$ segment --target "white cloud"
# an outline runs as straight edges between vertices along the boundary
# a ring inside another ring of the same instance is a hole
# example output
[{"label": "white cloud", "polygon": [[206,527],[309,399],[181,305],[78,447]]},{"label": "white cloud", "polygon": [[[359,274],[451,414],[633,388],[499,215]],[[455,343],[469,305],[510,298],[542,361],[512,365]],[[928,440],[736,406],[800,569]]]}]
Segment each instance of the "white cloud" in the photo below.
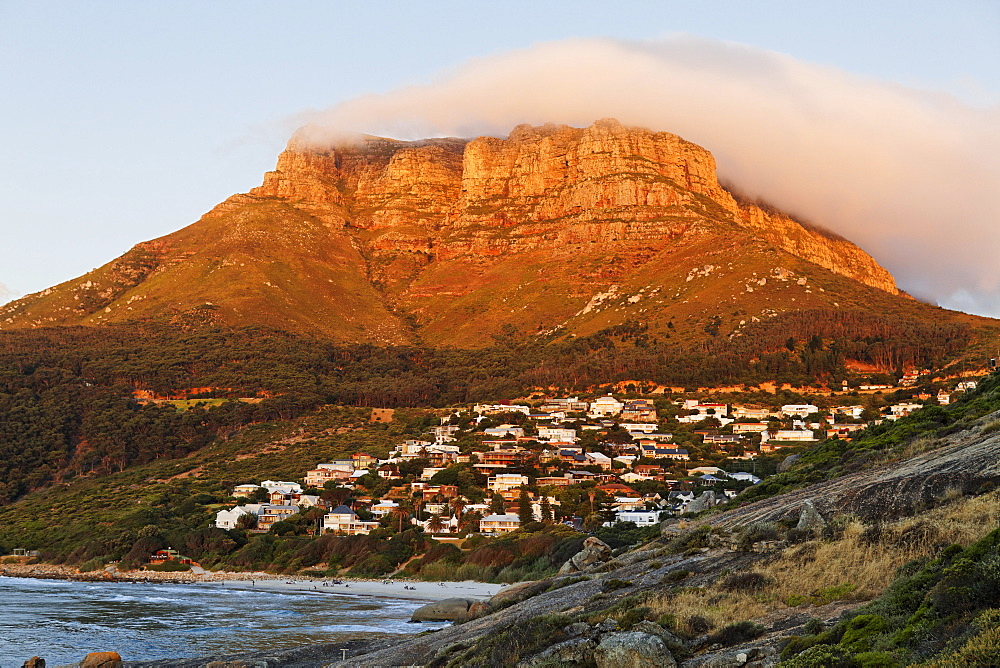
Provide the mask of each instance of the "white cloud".
[{"label": "white cloud", "polygon": [[707,39],[677,36],[662,40],[635,43],[608,39],[566,40],[472,61],[431,83],[353,99],[326,110],[301,117],[314,125],[318,139],[356,131],[399,137],[504,135],[517,124],[553,122],[584,126],[603,116],[677,134],[714,152],[722,179],[855,241],[892,271],[903,288],[946,305],[1000,317],[1000,108],[973,108],[950,96],[868,79],[777,53]]}]

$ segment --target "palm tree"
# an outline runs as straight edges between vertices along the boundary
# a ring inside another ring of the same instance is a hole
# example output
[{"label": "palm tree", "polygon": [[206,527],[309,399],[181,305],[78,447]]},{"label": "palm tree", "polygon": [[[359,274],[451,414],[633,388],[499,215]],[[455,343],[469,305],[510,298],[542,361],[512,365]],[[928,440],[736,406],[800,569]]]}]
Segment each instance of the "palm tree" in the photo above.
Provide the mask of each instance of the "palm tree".
[{"label": "palm tree", "polygon": [[461,516],[463,511],[466,506],[465,500],[460,497],[457,497],[452,500],[450,504],[453,509],[458,520],[461,520]]},{"label": "palm tree", "polygon": [[409,516],[409,512],[407,508],[401,505],[392,508],[392,514],[398,517],[399,521],[399,532],[403,532],[403,520]]},{"label": "palm tree", "polygon": [[434,514],[427,523],[427,529],[432,533],[439,533],[443,530],[445,525],[442,519],[439,514]]}]

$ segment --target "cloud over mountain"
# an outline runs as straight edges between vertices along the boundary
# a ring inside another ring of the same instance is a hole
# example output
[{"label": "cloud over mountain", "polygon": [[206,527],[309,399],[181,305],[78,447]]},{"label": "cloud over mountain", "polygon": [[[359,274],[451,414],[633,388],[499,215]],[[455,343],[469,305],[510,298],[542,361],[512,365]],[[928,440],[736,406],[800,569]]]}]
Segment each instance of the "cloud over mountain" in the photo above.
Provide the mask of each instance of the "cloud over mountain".
[{"label": "cloud over mountain", "polygon": [[319,142],[345,133],[362,132],[400,137],[502,135],[516,124],[554,122],[583,126],[603,117],[675,133],[714,152],[722,180],[855,241],[894,273],[905,290],[947,306],[1000,317],[1000,160],[1000,108],[977,109],[946,95],[868,79],[777,53],[707,39],[679,36],[662,40],[633,42],[605,39],[567,40],[474,60],[428,84],[360,97],[299,119],[311,124],[310,137]]}]

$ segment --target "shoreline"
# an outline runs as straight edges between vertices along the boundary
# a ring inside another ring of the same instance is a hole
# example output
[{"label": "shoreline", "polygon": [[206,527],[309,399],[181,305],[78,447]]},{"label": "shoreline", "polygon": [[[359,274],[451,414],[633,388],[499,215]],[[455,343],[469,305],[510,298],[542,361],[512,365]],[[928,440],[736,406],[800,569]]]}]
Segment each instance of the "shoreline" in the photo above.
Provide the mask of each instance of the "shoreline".
[{"label": "shoreline", "polygon": [[0,576],[20,578],[76,581],[74,582],[209,585],[270,592],[334,594],[428,601],[434,601],[452,598],[488,599],[500,591],[505,585],[469,581],[461,582],[448,582],[388,579],[384,580],[280,575],[261,572],[204,572],[113,571],[101,570],[81,573],[77,569],[66,566],[47,564],[2,564],[0,568]]}]

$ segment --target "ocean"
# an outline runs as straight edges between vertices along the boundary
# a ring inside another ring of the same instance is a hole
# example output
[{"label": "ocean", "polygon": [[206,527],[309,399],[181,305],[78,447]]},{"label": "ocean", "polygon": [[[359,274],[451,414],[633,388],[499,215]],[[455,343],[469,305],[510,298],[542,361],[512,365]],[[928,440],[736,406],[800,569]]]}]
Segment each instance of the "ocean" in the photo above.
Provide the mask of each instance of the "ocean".
[{"label": "ocean", "polygon": [[191,657],[261,650],[285,649],[302,645],[397,633],[413,633],[447,624],[409,624],[410,612],[426,602],[334,593],[289,593],[244,589],[216,584],[98,583],[0,577],[0,668],[19,668],[26,658],[42,656],[49,666],[80,661],[88,652],[117,651],[125,661]]}]

